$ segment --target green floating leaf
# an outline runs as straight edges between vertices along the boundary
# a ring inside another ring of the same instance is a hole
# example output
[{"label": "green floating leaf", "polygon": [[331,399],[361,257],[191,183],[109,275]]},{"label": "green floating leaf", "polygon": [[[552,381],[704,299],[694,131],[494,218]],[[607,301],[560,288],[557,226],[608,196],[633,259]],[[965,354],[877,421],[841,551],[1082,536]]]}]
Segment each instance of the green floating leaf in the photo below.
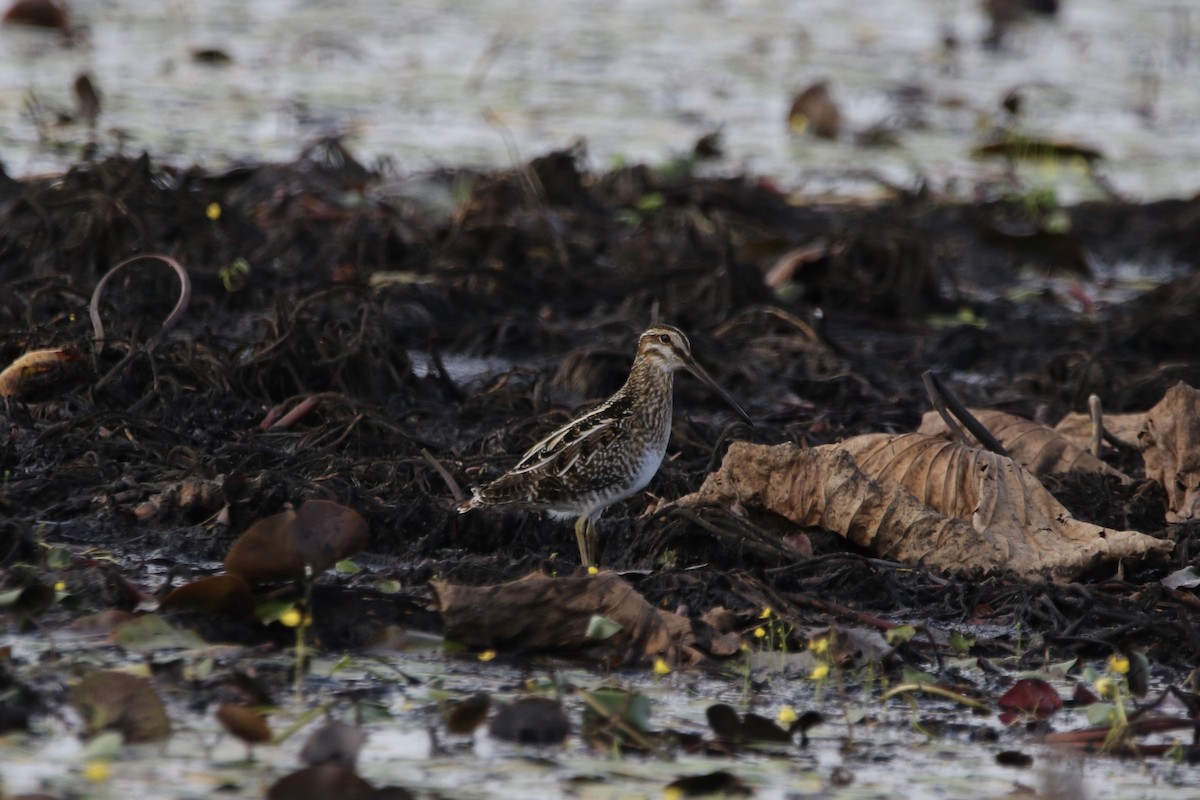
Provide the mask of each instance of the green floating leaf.
[{"label": "green floating leaf", "polygon": [[119,624],[114,628],[113,637],[117,644],[129,650],[143,651],[169,649],[194,649],[207,646],[207,642],[194,631],[175,629],[163,618],[153,613]]},{"label": "green floating leaf", "polygon": [[583,722],[585,729],[593,728],[605,722],[598,709],[602,710],[607,719],[617,719],[640,732],[646,733],[650,731],[651,701],[646,695],[612,687],[604,687],[591,692],[588,696],[591,700],[584,709]]},{"label": "green floating leaf", "polygon": [[361,572],[361,568],[350,558],[346,558],[337,562],[334,567],[336,572],[343,574],[356,574]]},{"label": "green floating leaf", "polygon": [[1114,723],[1116,720],[1115,706],[1111,703],[1095,703],[1086,707],[1086,714],[1089,725],[1094,726],[1109,725]]}]

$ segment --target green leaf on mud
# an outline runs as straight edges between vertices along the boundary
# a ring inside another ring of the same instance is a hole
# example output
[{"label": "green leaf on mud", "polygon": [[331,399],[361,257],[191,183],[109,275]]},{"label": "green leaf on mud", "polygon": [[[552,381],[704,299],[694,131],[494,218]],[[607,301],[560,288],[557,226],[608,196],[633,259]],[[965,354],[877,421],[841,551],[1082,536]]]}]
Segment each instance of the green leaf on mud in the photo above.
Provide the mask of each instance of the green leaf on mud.
[{"label": "green leaf on mud", "polygon": [[339,560],[335,565],[335,571],[341,574],[356,574],[361,572],[361,568],[350,558]]},{"label": "green leaf on mud", "polygon": [[617,633],[623,630],[623,626],[619,623],[609,618],[598,615],[591,615],[586,632],[586,636],[591,639],[600,640],[606,640]]},{"label": "green leaf on mud", "polygon": [[71,566],[73,555],[67,548],[58,546],[44,546],[44,553],[43,557],[45,566],[49,569],[54,570],[60,570],[65,569]]},{"label": "green leaf on mud", "polygon": [[959,653],[967,653],[977,640],[973,637],[968,637],[957,631],[951,631],[949,638],[949,644],[952,649]]},{"label": "green leaf on mud", "polygon": [[890,645],[895,646],[906,643],[914,638],[917,632],[914,626],[910,625],[903,625],[887,630],[884,635],[887,641]]},{"label": "green leaf on mud", "polygon": [[207,646],[207,642],[195,632],[174,628],[159,615],[150,614],[117,625],[113,632],[113,637],[117,644],[129,650],[144,651],[164,649],[193,649]]},{"label": "green leaf on mud", "polygon": [[295,601],[291,600],[273,600],[261,604],[256,607],[255,612],[256,617],[265,625],[279,621],[283,614],[291,610],[295,607]]},{"label": "green leaf on mud", "polygon": [[902,683],[936,683],[935,677],[928,673],[905,664],[903,668],[902,677]]}]

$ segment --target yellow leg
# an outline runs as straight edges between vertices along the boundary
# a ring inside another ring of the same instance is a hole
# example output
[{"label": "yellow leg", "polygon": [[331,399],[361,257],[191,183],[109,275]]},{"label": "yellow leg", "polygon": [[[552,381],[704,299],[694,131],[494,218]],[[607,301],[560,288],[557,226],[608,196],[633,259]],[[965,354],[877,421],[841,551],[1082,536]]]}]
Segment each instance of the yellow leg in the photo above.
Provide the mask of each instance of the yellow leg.
[{"label": "yellow leg", "polygon": [[586,568],[594,566],[595,540],[595,525],[587,516],[580,516],[576,522],[575,529],[582,567]]}]

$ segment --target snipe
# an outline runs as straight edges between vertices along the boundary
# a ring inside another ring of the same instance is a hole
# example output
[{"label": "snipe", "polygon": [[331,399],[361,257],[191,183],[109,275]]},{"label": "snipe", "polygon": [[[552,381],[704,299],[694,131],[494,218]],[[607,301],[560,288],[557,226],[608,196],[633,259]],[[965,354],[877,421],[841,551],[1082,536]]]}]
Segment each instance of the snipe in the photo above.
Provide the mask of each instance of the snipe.
[{"label": "snipe", "polygon": [[748,414],[694,361],[688,339],[681,331],[669,325],[653,325],[640,336],[636,357],[626,383],[604,403],[564,425],[531,447],[516,466],[493,482],[475,489],[473,497],[459,505],[459,513],[486,506],[509,504],[547,511],[554,518],[577,518],[575,530],[583,567],[595,565],[595,523],[605,508],[642,490],[655,475],[665,454],[671,428],[674,371],[684,368],[713,388],[749,423]]}]

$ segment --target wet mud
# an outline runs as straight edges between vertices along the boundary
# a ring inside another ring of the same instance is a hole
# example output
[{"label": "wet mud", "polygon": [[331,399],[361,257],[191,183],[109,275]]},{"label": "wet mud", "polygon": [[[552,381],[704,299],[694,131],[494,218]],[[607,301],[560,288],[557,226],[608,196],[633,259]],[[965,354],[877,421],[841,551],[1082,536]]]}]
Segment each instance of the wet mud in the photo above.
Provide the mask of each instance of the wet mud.
[{"label": "wet mud", "polygon": [[[1052,492],[1079,518],[1176,540],[1170,563],[1122,563],[1070,586],[933,575],[858,553],[837,536],[809,531],[813,556],[798,556],[785,537],[798,531],[705,515],[665,503],[697,488],[733,439],[820,444],[863,432],[913,430],[929,405],[920,375],[932,368],[964,402],[1053,421],[1099,395],[1107,411],[1146,410],[1179,380],[1200,386],[1200,202],[1092,203],[1063,209],[1069,224],[1050,226],[1031,204],[1000,198],[967,203],[912,193],[874,204],[814,205],[753,177],[716,179],[639,166],[593,175],[571,149],[552,153],[512,170],[481,174],[443,169],[404,183],[373,174],[335,139],[312,146],[296,162],[215,173],[161,167],[150,158],[112,157],[46,179],[0,179],[0,363],[38,348],[66,348],[79,356],[77,368],[1,408],[0,564],[15,565],[45,541],[108,554],[146,588],[215,570],[233,541],[252,521],[308,499],[330,499],[359,511],[370,527],[358,575],[329,574],[319,581],[313,602],[331,648],[365,642],[390,621],[436,630],[425,583],[432,578],[478,584],[514,579],[536,569],[566,575],[578,568],[570,525],[514,508],[458,515],[456,494],[497,475],[539,437],[622,384],[640,331],[657,319],[686,330],[698,360],[756,419],[751,430],[699,382],[680,378],[669,456],[647,491],[609,509],[600,521],[600,564],[623,572],[652,603],[702,612],[719,605],[743,613],[768,605],[815,624],[841,613],[1025,626],[1062,652],[1104,656],[1115,647],[1140,647],[1156,663],[1182,669],[1200,657],[1197,607],[1155,582],[1197,557],[1200,523],[1166,526],[1160,488],[1087,476],[1047,482]],[[179,297],[172,271],[149,262],[114,275],[100,301],[107,340],[95,355],[88,300],[105,271],[136,253],[167,253],[185,266],[192,282],[191,306],[160,345],[145,347]],[[131,607],[135,600],[110,572],[98,571],[88,593],[97,607]],[[1113,276],[1129,265],[1157,279],[1149,292]],[[1117,450],[1109,460],[1129,475],[1143,475],[1139,454]],[[382,577],[400,582],[402,592],[384,597],[371,586]]]}]

